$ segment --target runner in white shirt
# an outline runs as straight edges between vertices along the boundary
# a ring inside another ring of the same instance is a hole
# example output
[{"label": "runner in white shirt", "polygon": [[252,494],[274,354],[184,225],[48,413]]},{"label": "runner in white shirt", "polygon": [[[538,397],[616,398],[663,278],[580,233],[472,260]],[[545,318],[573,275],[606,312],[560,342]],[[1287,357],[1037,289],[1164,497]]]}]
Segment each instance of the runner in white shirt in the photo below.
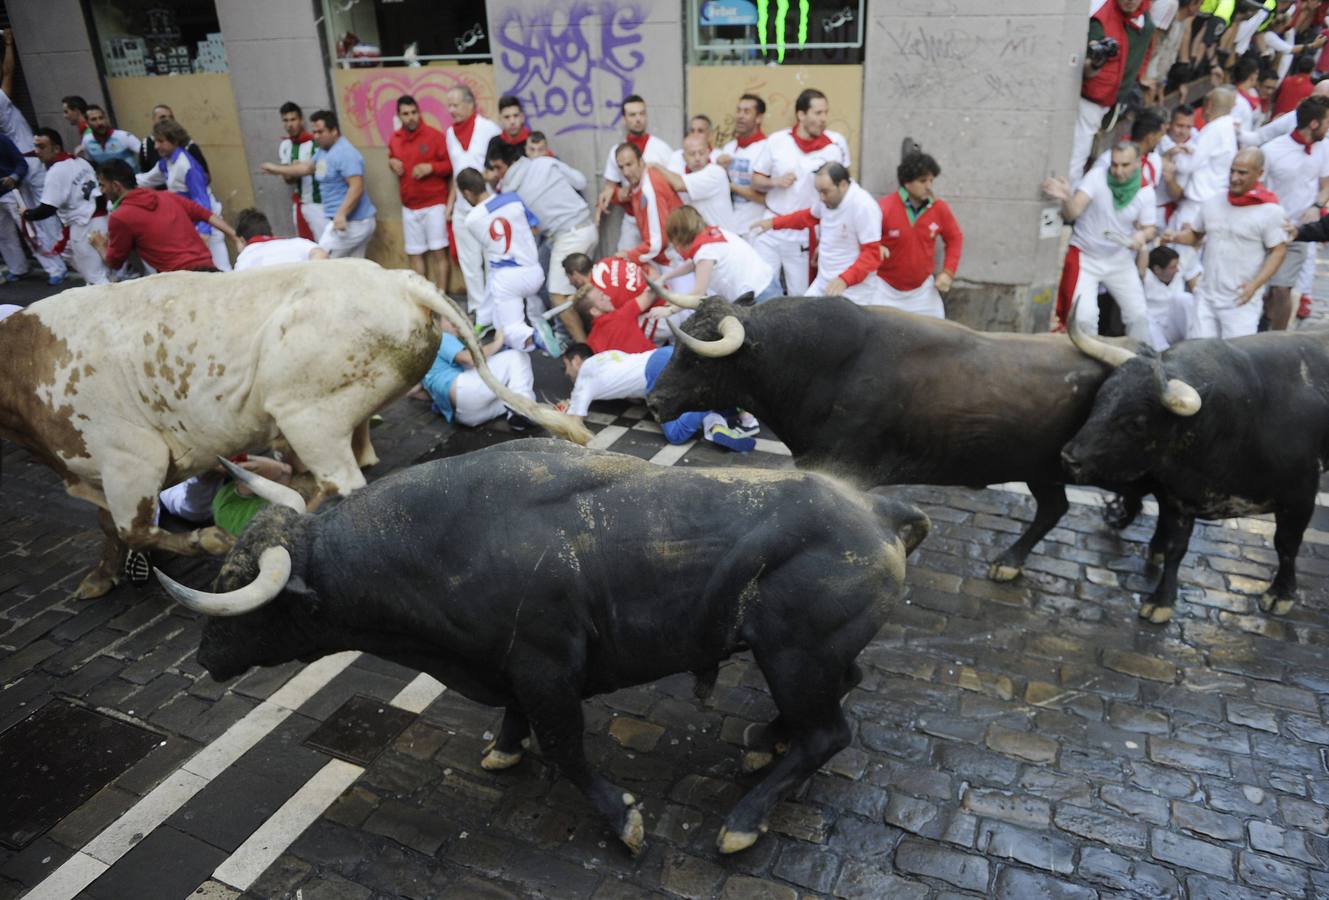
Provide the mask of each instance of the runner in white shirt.
[{"label": "runner in white shirt", "polygon": [[[625,140],[637,146],[644,163],[668,164],[672,151],[670,146],[647,131],[648,123],[646,103],[639,95],[633,94],[623,100],[620,111],[626,128]],[[602,217],[608,214],[612,203],[626,204],[625,180],[617,163],[616,150],[619,144],[610,145],[603,174],[605,184],[597,199],[595,221],[597,225]],[[638,246],[643,240],[633,214],[625,212],[623,216],[616,249],[623,250]]]},{"label": "runner in white shirt", "polygon": [[234,271],[283,264],[328,259],[330,254],[315,242],[304,238],[277,238],[273,236],[271,226],[265,214],[252,207],[241,211],[238,215],[235,230],[241,243],[242,249],[234,265]]},{"label": "runner in white shirt", "polygon": [[732,230],[736,227],[731,199],[729,178],[725,169],[709,159],[713,153],[701,134],[691,134],[683,141],[683,165],[679,172],[653,163],[653,168],[664,176],[683,201],[699,212],[707,224]]},{"label": "runner in white shirt", "polygon": [[666,225],[667,235],[675,250],[686,262],[664,275],[666,281],[688,271],[696,271],[696,277],[692,292],[704,296],[717,295],[733,301],[748,293],[753,295],[754,302],[760,303],[783,294],[778,275],[746,240],[731,230],[708,225],[698,211],[690,206],[685,206],[671,212]]},{"label": "runner in white shirt", "polygon": [[1127,335],[1138,341],[1149,342],[1149,328],[1146,306],[1135,256],[1155,236],[1157,211],[1153,188],[1143,185],[1138,146],[1130,142],[1121,142],[1112,149],[1110,169],[1089,171],[1073,191],[1065,178],[1048,178],[1041,187],[1046,195],[1060,202],[1063,219],[1073,224],[1066,266],[1078,265],[1071,305],[1080,328],[1091,334],[1098,334],[1099,315],[1098,292],[1100,284],[1105,285],[1120,308]]},{"label": "runner in white shirt", "polygon": [[1206,124],[1199,132],[1193,153],[1180,153],[1174,159],[1178,180],[1185,191],[1174,221],[1180,226],[1188,224],[1206,200],[1225,191],[1232,160],[1237,152],[1236,125],[1231,115],[1237,92],[1230,84],[1213,89],[1206,97],[1204,105]]},{"label": "runner in white shirt", "polygon": [[535,332],[526,321],[526,298],[538,293],[544,281],[544,272],[541,266],[533,229],[539,223],[515,193],[491,194],[479,170],[468,168],[458,173],[455,180],[458,195],[465,199],[470,210],[463,226],[477,243],[488,271],[484,296],[476,313],[477,325],[492,324],[503,333],[506,345],[512,349],[528,351],[535,346]]},{"label": "runner in white shirt", "polygon": [[1178,232],[1164,232],[1164,242],[1192,245],[1202,242],[1203,273],[1196,292],[1196,317],[1191,338],[1230,338],[1256,333],[1263,307],[1260,301],[1263,287],[1285,258],[1287,236],[1283,228],[1286,217],[1276,197],[1260,186],[1259,180],[1263,172],[1263,155],[1259,149],[1245,148],[1236,155],[1231,166],[1229,192],[1212,197],[1204,203],[1192,222]]},{"label": "runner in white shirt", "polygon": [[[4,243],[4,259],[25,261],[19,274],[28,271],[22,247],[24,229],[20,206],[33,209],[39,205],[44,186],[45,169],[35,156],[28,156],[27,161],[29,173],[16,189],[0,196],[0,242]],[[33,132],[30,125],[11,100],[16,56],[11,29],[5,29],[3,35],[5,51],[0,74],[0,132],[10,138],[22,154],[33,152]],[[48,276],[48,284],[57,285],[65,278],[67,267],[60,255],[49,252],[61,239],[61,229],[56,219],[49,218],[30,223],[36,241],[29,239],[39,264]]]},{"label": "runner in white shirt", "polygon": [[[1275,194],[1289,221],[1298,225],[1317,220],[1329,197],[1329,144],[1324,139],[1329,130],[1329,96],[1308,96],[1297,106],[1298,127],[1291,133],[1274,139],[1260,148],[1264,154],[1265,183]],[[1310,250],[1309,244],[1294,241],[1288,245],[1284,260],[1270,281],[1265,300],[1265,308],[1272,330],[1286,330],[1292,314],[1291,292],[1297,283]]]},{"label": "runner in white shirt", "polygon": [[[704,114],[697,114],[690,118],[685,139],[694,135],[700,136],[704,142],[707,152],[709,162],[717,162],[721,152],[714,147],[714,128],[710,117]],[[684,151],[681,147],[672,150],[666,168],[670,171],[679,174],[683,174],[688,166],[684,156]],[[699,167],[693,166],[695,172]]]},{"label": "runner in white shirt", "polygon": [[715,161],[727,169],[731,184],[731,191],[735,220],[735,230],[745,235],[749,228],[766,216],[765,192],[769,187],[769,180],[755,176],[753,166],[767,152],[766,137],[761,127],[766,107],[764,100],[755,94],[743,94],[738,101],[735,117],[735,138],[724,145],[721,154]]},{"label": "runner in white shirt", "polygon": [[581,419],[587,415],[591,403],[597,400],[644,398],[646,394],[646,364],[655,351],[630,354],[615,349],[589,356],[589,348],[582,344],[577,344],[564,353],[562,359],[565,373],[574,386],[565,411],[569,415]]},{"label": "runner in white shirt", "polygon": [[104,208],[99,215],[96,201],[101,195],[95,172],[87,161],[65,153],[59,133],[52,129],[42,128],[34,134],[34,151],[38,160],[48,168],[39,206],[23,211],[23,218],[32,222],[55,215],[62,226],[62,238],[51,250],[61,255],[84,279],[87,284],[106,284],[110,279],[104,260],[87,238],[93,230],[106,235],[107,223]]},{"label": "runner in white shirt", "polygon": [[[446,102],[453,123],[445,130],[445,142],[454,174],[469,168],[481,174],[485,168],[485,157],[490,141],[503,132],[499,125],[478,113],[474,95],[469,88],[458,84],[447,91]],[[466,288],[469,310],[478,312],[485,295],[485,271],[480,244],[464,225],[472,207],[458,190],[454,179],[446,212],[453,226],[456,253]]]},{"label": "runner in white shirt", "polygon": [[820,230],[818,275],[806,292],[806,296],[842,296],[860,305],[885,305],[888,299],[876,270],[879,266],[882,218],[881,208],[868,192],[851,179],[846,168],[838,163],[827,163],[815,175],[816,202],[809,208],[763,220],[754,226],[754,231],[764,234],[774,229]]},{"label": "runner in white shirt", "polygon": [[1159,246],[1150,251],[1147,268],[1143,278],[1143,289],[1149,318],[1151,347],[1160,352],[1184,339],[1191,327],[1194,316],[1194,297],[1186,288],[1186,280],[1180,272],[1180,264],[1178,252],[1169,246]]},{"label": "runner in white shirt", "polygon": [[[845,136],[825,128],[829,110],[828,101],[823,93],[812,88],[800,92],[795,104],[797,123],[794,128],[774,133],[766,142],[766,151],[754,167],[754,172],[767,178],[771,186],[766,195],[766,205],[773,216],[787,215],[811,208],[817,200],[817,191],[813,183],[815,172],[830,161],[849,169],[852,162]],[[811,278],[810,252],[817,238],[814,229],[769,231],[753,244],[773,268],[783,272],[785,287],[790,296],[806,294]]]},{"label": "runner in white shirt", "polygon": [[1159,179],[1155,189],[1157,203],[1160,208],[1159,226],[1167,225],[1169,214],[1165,206],[1173,210],[1183,197],[1184,190],[1176,175],[1176,158],[1180,155],[1194,153],[1194,108],[1186,104],[1180,104],[1172,110],[1167,128],[1156,149],[1160,159]]}]

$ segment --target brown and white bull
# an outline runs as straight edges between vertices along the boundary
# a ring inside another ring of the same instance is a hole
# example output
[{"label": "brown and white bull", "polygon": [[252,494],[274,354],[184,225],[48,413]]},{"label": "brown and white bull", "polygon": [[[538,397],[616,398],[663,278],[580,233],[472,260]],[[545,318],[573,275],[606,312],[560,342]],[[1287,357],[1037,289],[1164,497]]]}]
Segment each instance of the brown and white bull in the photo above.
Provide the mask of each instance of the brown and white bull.
[{"label": "brown and white bull", "polygon": [[409,271],[383,269],[371,261],[351,259],[255,269],[231,274],[167,273],[125,283],[73,289],[39,302],[0,321],[0,435],[27,448],[61,475],[70,494],[100,506],[99,520],[106,537],[101,561],[77,588],[80,599],[101,596],[114,587],[125,546],[190,555],[227,552],[232,541],[215,526],[177,535],[155,526],[159,490],[212,467],[217,459],[284,439],[313,474],[320,498],[346,494],[366,484],[359,467],[375,461],[366,434],[368,416],[405,393],[428,370],[440,343],[433,312],[455,323],[483,378],[508,406],[559,435],[585,444],[590,435],[576,422],[512,393],[489,373],[465,315],[425,279]]}]

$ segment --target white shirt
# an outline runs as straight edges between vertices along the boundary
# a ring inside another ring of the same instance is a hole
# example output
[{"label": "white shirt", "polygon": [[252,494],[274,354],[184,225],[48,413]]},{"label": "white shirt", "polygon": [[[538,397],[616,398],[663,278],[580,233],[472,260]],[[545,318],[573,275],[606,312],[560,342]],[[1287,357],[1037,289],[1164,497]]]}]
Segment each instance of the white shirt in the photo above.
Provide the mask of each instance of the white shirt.
[{"label": "white shirt", "polygon": [[[1180,200],[1180,197],[1172,197],[1163,178],[1162,161],[1167,152],[1178,144],[1165,133],[1161,139],[1155,151],[1158,157],[1158,181],[1155,187],[1157,205],[1161,207],[1171,202]],[[1194,150],[1196,131],[1192,130],[1190,135],[1183,145]],[[1174,154],[1174,160],[1185,153]]]},{"label": "white shirt", "polygon": [[731,230],[735,228],[734,211],[730,196],[728,174],[724,168],[712,162],[699,171],[690,173],[685,172],[679,173],[683,179],[686,190],[685,202],[697,210],[707,224]]},{"label": "white shirt", "polygon": [[[819,271],[829,278],[838,277],[853,264],[860,254],[862,244],[881,242],[882,215],[881,208],[871,195],[856,182],[851,182],[850,188],[835,209],[827,208],[819,199],[811,208],[811,213],[820,220]],[[870,274],[875,274],[875,267]]]},{"label": "white shirt", "polygon": [[632,354],[616,350],[610,350],[595,355],[583,361],[569,401],[568,414],[584,418],[594,400],[602,400],[646,397],[646,370],[647,362],[654,351]]},{"label": "white shirt", "polygon": [[[736,139],[728,142],[722,149],[722,153],[732,158],[728,170],[729,179],[733,185],[750,188],[752,184],[753,167],[767,152],[767,139],[763,139],[740,148]],[[736,229],[744,234],[751,226],[765,217],[767,210],[764,204],[751,201],[732,193],[731,198]]]},{"label": "white shirt", "polygon": [[[649,134],[642,157],[645,164],[656,163],[667,167],[672,153],[670,146],[655,136]],[[619,184],[623,183],[623,177],[616,161],[616,149],[621,143],[626,142],[626,137],[623,142],[616,143],[610,147],[603,175],[605,181]]]},{"label": "white shirt", "polygon": [[1134,259],[1134,253],[1120,243],[1106,236],[1109,232],[1127,239],[1138,228],[1157,224],[1157,207],[1153,187],[1142,186],[1131,201],[1119,210],[1114,208],[1112,192],[1107,180],[1107,170],[1089,173],[1077,186],[1076,193],[1084,193],[1090,197],[1090,202],[1074,221],[1070,243],[1080,249],[1082,253],[1094,259],[1108,262]]},{"label": "white shirt", "polygon": [[247,243],[237,258],[234,267],[234,272],[254,268],[308,261],[310,252],[319,246],[314,242],[303,238],[296,237]]},{"label": "white shirt", "polygon": [[516,193],[502,193],[490,196],[468,213],[465,220],[465,226],[480,244],[485,262],[490,269],[510,268],[540,265],[536,241],[532,231],[533,217]]},{"label": "white shirt", "polygon": [[1184,189],[1185,199],[1201,203],[1216,195],[1226,194],[1231,164],[1237,152],[1235,122],[1231,115],[1225,115],[1207,123],[1201,130],[1195,142],[1195,152],[1191,154],[1180,153],[1174,159],[1179,179]]},{"label": "white shirt", "polygon": [[1296,117],[1296,110],[1294,109],[1275,118],[1256,131],[1256,144],[1262,145],[1280,136],[1291,133],[1295,129]]},{"label": "white shirt", "polygon": [[[1268,249],[1286,242],[1287,237],[1281,226],[1287,217],[1279,204],[1265,203],[1249,206],[1232,206],[1225,191],[1203,203],[1193,223],[1194,230],[1204,232],[1202,255],[1204,270],[1197,293],[1215,308],[1233,308],[1240,286],[1254,277],[1264,262]],[[1263,290],[1255,295],[1250,302],[1259,304]]]},{"label": "white shirt", "polygon": [[12,101],[4,92],[0,90],[0,132],[12,140],[21,152],[26,153],[32,151],[34,144],[32,128],[23,115],[15,106]]},{"label": "white shirt", "polygon": [[1261,148],[1265,156],[1264,179],[1266,186],[1276,194],[1289,219],[1294,221],[1314,203],[1319,190],[1320,179],[1329,175],[1329,152],[1323,140],[1313,143],[1310,153],[1289,134],[1270,141]]},{"label": "white shirt", "polygon": [[836,162],[848,168],[851,163],[847,141],[843,135],[828,129],[823,133],[831,140],[830,144],[806,155],[794,141],[791,130],[785,129],[772,135],[765,141],[766,151],[753,170],[777,179],[792,171],[798,178],[789,188],[772,188],[766,195],[766,204],[773,215],[781,215],[812,207],[818,200],[814,184],[814,173],[827,162]]},{"label": "white shirt", "polygon": [[[1156,197],[1160,192],[1159,187],[1162,180],[1162,159],[1158,147],[1146,155],[1142,164],[1143,185],[1155,188]],[[1110,166],[1112,148],[1108,148],[1097,157],[1091,169],[1100,169],[1106,172]],[[1160,206],[1166,201],[1159,201]]]},{"label": "white shirt", "polygon": [[[476,113],[469,145],[464,149],[456,135],[454,125],[449,125],[445,133],[445,142],[453,169],[454,175],[467,168],[473,168],[483,175],[485,157],[490,141],[501,134],[501,129],[496,123]],[[471,207],[461,192],[456,191],[453,212],[454,222],[459,216],[464,220]]]},{"label": "white shirt", "polygon": [[[279,146],[278,157],[280,164],[287,165],[298,159],[302,161],[312,161],[315,145],[312,139],[302,143],[296,148],[289,137],[282,140]],[[312,174],[300,177],[300,203],[312,203],[319,202],[314,199],[314,178]]]},{"label": "white shirt", "polygon": [[731,230],[721,227],[722,241],[709,241],[701,245],[693,256],[694,262],[709,261],[714,263],[707,286],[707,293],[718,295],[732,301],[750,291],[755,295],[761,293],[772,281],[774,273],[771,267],[746,240]]},{"label": "white shirt", "polygon": [[69,226],[83,226],[89,224],[96,207],[95,198],[100,196],[96,175],[89,163],[82,158],[72,158],[59,161],[48,168],[40,203],[55,207],[61,224]]}]

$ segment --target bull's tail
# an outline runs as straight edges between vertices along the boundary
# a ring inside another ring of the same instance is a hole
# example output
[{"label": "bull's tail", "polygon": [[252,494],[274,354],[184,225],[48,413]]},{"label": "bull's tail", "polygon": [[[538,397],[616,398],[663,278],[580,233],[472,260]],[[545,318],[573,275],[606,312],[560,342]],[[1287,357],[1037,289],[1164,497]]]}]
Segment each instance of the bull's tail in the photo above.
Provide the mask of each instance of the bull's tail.
[{"label": "bull's tail", "polygon": [[441,292],[422,278],[416,276],[410,280],[412,297],[421,305],[453,323],[476,364],[477,373],[502,402],[515,412],[528,418],[554,435],[582,445],[587,444],[593,435],[575,419],[556,410],[516,394],[494,376],[487,364],[486,358],[475,336],[472,323],[451,298]]}]

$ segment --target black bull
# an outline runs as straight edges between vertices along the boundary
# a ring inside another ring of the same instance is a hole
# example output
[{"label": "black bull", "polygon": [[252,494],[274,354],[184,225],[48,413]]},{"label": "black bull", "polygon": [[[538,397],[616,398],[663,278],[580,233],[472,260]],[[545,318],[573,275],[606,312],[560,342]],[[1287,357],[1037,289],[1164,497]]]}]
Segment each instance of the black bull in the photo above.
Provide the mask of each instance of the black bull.
[{"label": "black bull", "polygon": [[718,840],[722,852],[741,850],[755,841],[776,801],[848,744],[851,732],[838,702],[861,678],[855,658],[881,627],[903,582],[906,556],[927,535],[928,519],[918,508],[816,475],[758,470],[663,468],[625,456],[544,440],[514,443],[405,470],[355,493],[332,511],[318,517],[275,506],[257,515],[224,562],[214,595],[189,590],[158,574],[172,596],[212,617],[204,629],[197,660],[219,681],[250,669],[355,648],[430,674],[471,700],[507,708],[500,735],[484,761],[488,769],[516,764],[531,729],[544,752],[587,797],[635,853],[643,846],[643,821],[634,798],[590,769],[584,753],[581,698],[687,671],[706,671],[739,650],[751,649],[780,713],[773,727],[789,750],[731,812]]},{"label": "black bull", "polygon": [[1296,602],[1296,557],[1314,509],[1321,471],[1329,458],[1329,331],[1290,333],[1277,332],[1229,340],[1196,340],[1179,343],[1159,356],[1151,352],[1134,354],[1072,331],[1082,349],[1116,368],[1098,392],[1091,417],[1063,452],[1067,469],[1080,479],[1149,477],[1162,486],[1160,521],[1165,570],[1156,592],[1141,608],[1141,615],[1159,623],[1171,617],[1177,589],[1177,571],[1185,554],[1196,518],[1213,519],[1274,512],[1278,570],[1260,605],[1264,611],[1284,615]]},{"label": "black bull", "polygon": [[[1025,481],[1037,504],[1035,517],[1021,537],[992,563],[989,576],[1002,582],[1018,577],[1027,555],[1068,510],[1060,451],[1088,418],[1096,391],[1112,369],[1081,354],[1066,338],[1058,336],[980,333],[958,324],[888,309],[860,307],[842,298],[781,298],[756,306],[735,305],[713,296],[703,301],[678,335],[691,352],[676,351],[646,400],[649,408],[664,422],[690,410],[739,406],[759,417],[789,448],[798,467],[831,472],[863,486],[898,484],[981,485]],[[685,306],[693,301],[655,288]],[[1138,509],[1139,488],[1134,487],[1130,501]]]}]

